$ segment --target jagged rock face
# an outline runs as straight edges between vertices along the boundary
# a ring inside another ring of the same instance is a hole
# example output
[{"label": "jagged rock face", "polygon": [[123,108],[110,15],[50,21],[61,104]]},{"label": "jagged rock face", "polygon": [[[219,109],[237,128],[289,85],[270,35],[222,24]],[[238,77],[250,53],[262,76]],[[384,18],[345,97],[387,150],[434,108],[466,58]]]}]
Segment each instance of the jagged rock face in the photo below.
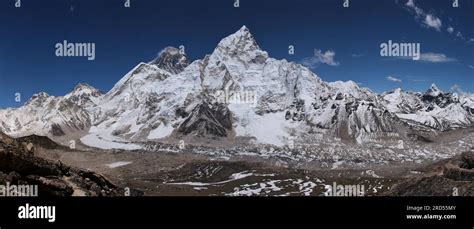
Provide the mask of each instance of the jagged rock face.
[{"label": "jagged rock face", "polygon": [[148,64],[155,65],[159,68],[167,71],[173,74],[177,74],[181,72],[190,64],[185,55],[180,52],[180,50],[174,47],[168,47],[163,50],[160,53],[158,57]]},{"label": "jagged rock face", "polygon": [[458,95],[461,106],[469,113],[469,114],[474,115],[474,94],[463,94],[459,96]]},{"label": "jagged rock face", "polygon": [[382,101],[389,112],[394,113],[401,113],[405,114],[414,113],[423,109],[424,107],[424,103],[420,98],[421,94],[417,93],[405,92],[400,88],[396,89],[396,90],[384,93],[381,96]]},{"label": "jagged rock face", "polygon": [[178,130],[181,133],[185,135],[193,135],[201,137],[208,136],[213,136],[226,137],[228,133],[232,128],[231,112],[229,110],[225,105],[221,104],[212,104],[204,102],[195,107],[191,113],[186,119],[180,126]]},{"label": "jagged rock face", "polygon": [[433,84],[425,93],[404,92],[403,90],[399,89],[392,92],[385,93],[381,95],[384,106],[392,113],[402,120],[407,122],[420,128],[430,128],[442,131],[463,127],[471,126],[474,122],[473,115],[469,112],[471,103],[468,102],[469,95],[463,95],[464,104],[462,103],[457,95],[450,93],[444,93]]},{"label": "jagged rock face", "polygon": [[433,84],[430,89],[428,89],[426,93],[425,93],[421,96],[421,100],[425,103],[429,104],[430,105],[427,109],[427,111],[430,111],[434,109],[434,105],[435,105],[441,108],[444,108],[451,104],[453,104],[459,102],[457,98],[454,97],[452,93],[444,93],[442,92]]}]

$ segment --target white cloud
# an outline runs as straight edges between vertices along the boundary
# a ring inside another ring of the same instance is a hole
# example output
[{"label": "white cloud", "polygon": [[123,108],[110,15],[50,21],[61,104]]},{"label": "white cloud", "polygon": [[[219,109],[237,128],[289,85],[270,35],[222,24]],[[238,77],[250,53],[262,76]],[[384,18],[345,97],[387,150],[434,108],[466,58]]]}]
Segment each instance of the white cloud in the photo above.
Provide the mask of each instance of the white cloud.
[{"label": "white cloud", "polygon": [[453,85],[452,85],[450,89],[451,89],[451,91],[460,93],[464,93],[464,91],[462,90],[460,85],[456,84],[455,84]]},{"label": "white cloud", "polygon": [[457,61],[455,58],[449,57],[447,55],[440,53],[434,53],[430,52],[428,53],[421,53],[420,55],[420,59],[418,60],[413,60],[413,58],[404,56],[402,57],[397,57],[398,59],[402,59],[409,60],[427,62],[434,63],[438,63],[453,62]]},{"label": "white cloud", "polygon": [[416,82],[426,82],[426,80],[424,79],[414,79],[411,81]]},{"label": "white cloud", "polygon": [[363,57],[365,55],[361,54],[352,54],[351,56],[355,58]]},{"label": "white cloud", "polygon": [[402,80],[392,76],[387,76],[386,79],[390,81],[397,82],[402,82]]},{"label": "white cloud", "polygon": [[429,27],[436,29],[437,31],[441,31],[442,23],[440,19],[433,15],[429,14],[428,13],[425,17],[424,23]]},{"label": "white cloud", "polygon": [[435,53],[422,53],[420,56],[420,60],[422,61],[435,63],[450,62],[456,61],[456,59],[449,57],[448,58],[445,54]]},{"label": "white cloud", "polygon": [[[462,40],[466,40],[462,33],[459,31],[456,32],[455,29],[451,26],[449,26],[446,30],[448,33],[453,35]],[[469,43],[469,38],[468,41]]]},{"label": "white cloud", "polygon": [[467,66],[472,69],[474,69],[474,66],[472,65]]},{"label": "white cloud", "polygon": [[314,56],[306,58],[301,61],[301,64],[305,66],[310,68],[314,68],[318,66],[318,65],[322,63],[325,64],[332,66],[338,66],[340,62],[336,62],[334,59],[336,54],[333,50],[327,50],[327,51],[323,53],[321,49],[315,49],[314,52]]},{"label": "white cloud", "polygon": [[405,5],[412,9],[417,14],[415,15],[420,16],[424,14],[424,11],[420,8],[415,5],[414,0],[408,0],[408,1]]},{"label": "white cloud", "polygon": [[[436,31],[441,32],[443,27],[443,23],[441,19],[433,14],[434,13],[430,13],[426,12],[415,4],[415,0],[408,0],[405,4],[407,10],[413,13],[417,22],[421,23],[421,25],[427,28],[435,29]],[[452,35],[461,40],[466,41],[466,39],[468,43],[470,43],[474,42],[474,38],[468,38],[464,37],[462,33],[451,26],[449,26],[446,30],[448,33]],[[448,17],[448,21],[453,22],[452,18]]]},{"label": "white cloud", "polygon": [[[425,13],[423,9],[420,8],[416,5],[414,0],[408,0],[405,5],[406,7],[407,5],[408,9],[414,12],[417,20],[422,20],[423,25],[427,26],[429,28],[433,28],[438,31],[441,31],[442,23],[441,19],[433,15],[434,14]],[[448,30],[449,32],[449,27]]]},{"label": "white cloud", "polygon": [[448,27],[447,31],[451,34],[454,32],[454,28],[452,27]]}]

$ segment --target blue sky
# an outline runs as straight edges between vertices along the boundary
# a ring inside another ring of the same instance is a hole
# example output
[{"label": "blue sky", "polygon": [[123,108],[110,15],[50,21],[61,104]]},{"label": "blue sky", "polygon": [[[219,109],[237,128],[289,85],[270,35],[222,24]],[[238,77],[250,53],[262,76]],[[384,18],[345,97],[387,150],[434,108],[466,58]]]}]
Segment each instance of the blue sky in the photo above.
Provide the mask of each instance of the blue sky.
[{"label": "blue sky", "polygon": [[[351,0],[348,8],[342,8],[342,0],[240,0],[240,8],[233,8],[234,0],[201,0],[197,1],[181,0],[131,0],[131,8],[123,8],[123,0],[22,0],[22,8],[14,8],[13,1],[0,1],[0,107],[18,107],[36,92],[44,91],[51,95],[65,95],[78,83],[85,82],[106,92],[126,73],[138,63],[152,60],[163,47],[185,45],[188,57],[192,60],[199,59],[212,52],[220,39],[236,31],[244,24],[248,27],[261,47],[273,57],[306,64],[325,81],[352,80],[379,93],[399,87],[409,90],[424,91],[434,82],[444,91],[460,90],[474,92],[474,0],[460,0],[459,8],[453,8],[450,1],[416,0]],[[420,42],[422,60],[416,61],[401,58],[380,56],[380,44],[389,40],[396,42]],[[96,59],[90,62],[84,57],[55,57],[55,44],[64,40],[75,42],[94,42],[96,46]],[[18,103],[13,99],[16,92],[22,93],[22,101]],[[288,55],[288,45],[295,46],[295,55]]]}]

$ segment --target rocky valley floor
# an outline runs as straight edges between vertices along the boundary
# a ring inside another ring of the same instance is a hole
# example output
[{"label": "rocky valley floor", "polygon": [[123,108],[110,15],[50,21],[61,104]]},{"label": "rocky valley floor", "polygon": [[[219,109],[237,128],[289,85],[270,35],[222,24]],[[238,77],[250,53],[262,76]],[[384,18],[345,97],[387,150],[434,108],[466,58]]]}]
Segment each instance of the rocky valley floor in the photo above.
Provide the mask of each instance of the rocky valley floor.
[{"label": "rocky valley floor", "polygon": [[74,151],[59,149],[54,150],[42,150],[37,154],[42,157],[57,161],[102,174],[119,187],[138,190],[140,194],[152,196],[323,196],[337,195],[332,191],[337,189],[337,185],[363,187],[365,196],[387,195],[404,196],[422,196],[429,195],[452,196],[454,188],[459,191],[454,195],[474,195],[474,180],[472,166],[474,162],[472,152],[457,155],[451,158],[417,163],[409,162],[361,168],[336,168],[332,169],[303,166],[295,167],[279,164],[265,158],[253,156],[242,156],[226,158],[183,152],[116,151]]},{"label": "rocky valley floor", "polygon": [[[467,129],[450,133],[436,139],[437,143],[418,144],[419,151],[426,152],[430,149],[436,149],[435,153],[415,154],[412,150],[392,149],[399,160],[387,160],[386,155],[383,151],[391,148],[368,149],[370,156],[359,158],[356,162],[351,155],[361,156],[359,152],[362,146],[355,144],[333,149],[334,153],[320,153],[323,149],[314,150],[312,160],[301,161],[311,152],[300,155],[298,150],[271,149],[274,155],[269,157],[269,148],[238,148],[229,149],[193,146],[189,145],[183,149],[171,144],[153,143],[154,148],[146,147],[142,150],[105,150],[93,149],[73,150],[59,145],[45,137],[32,136],[15,139],[2,135],[0,151],[3,159],[0,165],[0,181],[41,184],[43,191],[50,195],[69,196],[123,196],[129,189],[131,195],[162,196],[310,196],[355,195],[355,193],[336,193],[338,189],[357,189],[364,196],[431,196],[474,195],[474,154],[470,146],[472,131]],[[452,149],[441,157],[435,155],[447,147]],[[452,152],[455,148],[459,153]]]}]

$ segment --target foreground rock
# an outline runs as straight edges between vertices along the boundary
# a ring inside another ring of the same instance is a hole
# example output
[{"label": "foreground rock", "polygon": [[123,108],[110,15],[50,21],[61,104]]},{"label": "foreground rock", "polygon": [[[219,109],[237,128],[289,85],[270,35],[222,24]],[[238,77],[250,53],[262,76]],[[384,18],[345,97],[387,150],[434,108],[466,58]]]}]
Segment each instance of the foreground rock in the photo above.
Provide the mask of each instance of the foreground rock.
[{"label": "foreground rock", "polygon": [[[0,132],[0,184],[21,185],[38,185],[38,196],[118,196],[124,194],[123,190],[118,187],[99,174],[81,169],[67,166],[61,163],[48,160],[35,155],[35,145],[31,142],[24,142],[30,138],[14,139]],[[38,139],[37,135],[31,139]]]},{"label": "foreground rock", "polygon": [[474,152],[463,152],[461,155],[434,165],[427,170],[424,176],[411,178],[396,185],[390,191],[384,194],[398,196],[474,196],[474,172],[473,168],[474,162]]}]

